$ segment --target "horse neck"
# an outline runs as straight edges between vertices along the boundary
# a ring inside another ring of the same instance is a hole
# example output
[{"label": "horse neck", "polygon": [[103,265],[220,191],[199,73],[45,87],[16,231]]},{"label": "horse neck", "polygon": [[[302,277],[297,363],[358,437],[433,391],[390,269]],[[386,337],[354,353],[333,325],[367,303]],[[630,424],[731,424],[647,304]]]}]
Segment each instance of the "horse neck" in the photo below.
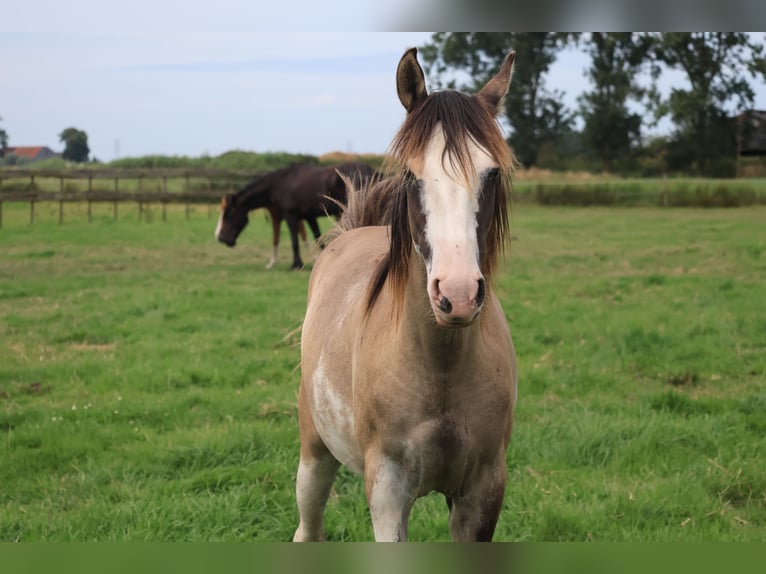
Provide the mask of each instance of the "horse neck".
[{"label": "horse neck", "polygon": [[260,180],[248,186],[238,193],[236,197],[239,203],[245,207],[248,211],[269,206],[272,202],[271,197],[271,186],[268,181]]},{"label": "horse neck", "polygon": [[402,345],[414,351],[422,360],[425,367],[433,371],[452,370],[458,364],[473,356],[481,325],[481,315],[468,327],[450,329],[438,326],[435,321],[427,293],[425,266],[421,258],[414,250],[410,253],[409,274],[399,319],[399,330],[397,334]]}]

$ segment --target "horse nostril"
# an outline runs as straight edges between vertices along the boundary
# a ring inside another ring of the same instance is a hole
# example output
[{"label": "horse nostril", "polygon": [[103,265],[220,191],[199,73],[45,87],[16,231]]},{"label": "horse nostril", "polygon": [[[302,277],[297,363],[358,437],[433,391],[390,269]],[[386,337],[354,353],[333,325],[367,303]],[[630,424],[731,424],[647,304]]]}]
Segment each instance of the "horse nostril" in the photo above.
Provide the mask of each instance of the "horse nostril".
[{"label": "horse nostril", "polygon": [[477,307],[482,305],[486,295],[486,289],[485,280],[482,278],[478,280],[478,291],[476,297],[476,303]]},{"label": "horse nostril", "polygon": [[440,301],[440,307],[441,311],[448,314],[452,312],[452,305],[450,301],[445,297],[442,297]]}]

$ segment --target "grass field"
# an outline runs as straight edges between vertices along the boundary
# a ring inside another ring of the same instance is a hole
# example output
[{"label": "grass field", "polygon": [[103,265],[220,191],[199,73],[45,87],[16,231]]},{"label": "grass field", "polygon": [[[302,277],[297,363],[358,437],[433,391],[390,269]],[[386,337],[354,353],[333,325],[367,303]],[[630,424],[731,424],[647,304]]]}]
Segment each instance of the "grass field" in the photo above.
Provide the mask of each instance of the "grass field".
[{"label": "grass field", "polygon": [[[58,206],[39,204],[34,227],[28,224],[28,206],[5,204],[0,232],[0,541],[287,541],[298,524],[293,492],[298,453],[296,399],[299,377],[298,329],[303,315],[308,272],[290,274],[287,247],[277,268],[267,272],[270,226],[256,213],[235,250],[213,241],[214,221],[201,206],[186,220],[182,207],[169,207],[168,220],[137,221],[137,210],[123,209],[113,222],[110,207],[98,206],[89,225],[84,206],[69,208],[62,226],[57,225]],[[522,204],[513,209],[513,247],[495,283],[510,322],[519,359],[519,399],[514,436],[508,454],[509,484],[495,540],[540,541],[766,541],[766,209],[554,208]],[[342,470],[325,514],[331,540],[371,540],[372,532],[360,479]],[[409,530],[412,540],[448,540],[446,504],[434,494],[416,503]]]}]

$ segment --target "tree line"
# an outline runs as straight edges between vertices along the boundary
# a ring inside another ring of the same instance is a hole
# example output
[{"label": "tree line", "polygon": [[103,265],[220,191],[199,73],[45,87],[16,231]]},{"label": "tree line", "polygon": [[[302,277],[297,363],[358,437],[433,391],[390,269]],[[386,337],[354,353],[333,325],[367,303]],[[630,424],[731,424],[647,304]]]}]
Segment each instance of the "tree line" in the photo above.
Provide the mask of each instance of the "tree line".
[{"label": "tree line", "polygon": [[[64,144],[64,149],[61,156],[64,160],[80,163],[89,161],[90,149],[88,143],[88,137],[85,131],[73,127],[69,127],[61,131],[58,136],[60,142]],[[8,151],[9,136],[6,130],[0,126],[0,166],[4,165],[9,166],[24,164],[23,159]]]},{"label": "tree line", "polygon": [[[641,175],[657,175],[676,172],[708,176],[732,176],[736,168],[738,130],[735,116],[754,106],[753,82],[766,80],[763,35],[715,32],[659,33],[593,33],[436,33],[420,51],[432,86],[475,90],[491,76],[511,49],[518,51],[511,90],[505,104],[508,139],[519,161],[526,167],[536,166],[557,169],[603,170]],[[563,102],[563,93],[548,74],[559,53],[574,46],[590,56],[590,65],[583,71],[591,88],[579,96],[576,109],[568,109]],[[657,80],[670,69],[680,71],[686,84],[673,86],[666,96],[657,89]],[[668,117],[674,127],[668,135],[648,137],[649,130]]]}]

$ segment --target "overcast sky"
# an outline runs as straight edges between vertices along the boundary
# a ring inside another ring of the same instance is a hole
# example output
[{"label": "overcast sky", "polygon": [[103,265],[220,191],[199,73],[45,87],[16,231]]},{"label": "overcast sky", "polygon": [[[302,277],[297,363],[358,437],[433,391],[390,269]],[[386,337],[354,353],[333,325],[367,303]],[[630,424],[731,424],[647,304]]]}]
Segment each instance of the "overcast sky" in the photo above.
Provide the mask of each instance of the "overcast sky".
[{"label": "overcast sky", "polygon": [[[104,162],[120,157],[154,154],[197,156],[204,153],[216,155],[232,149],[320,154],[332,151],[383,153],[405,115],[395,93],[395,68],[405,48],[427,44],[432,34],[416,32],[278,32],[293,29],[288,15],[300,6],[313,29],[373,29],[380,11],[360,0],[334,0],[343,10],[319,10],[317,2],[279,1],[280,11],[263,20],[259,2],[233,0],[199,3],[195,0],[165,6],[158,0],[134,0],[119,5],[99,0],[40,1],[35,3],[12,3],[3,7],[0,23],[0,116],[12,146],[46,145],[60,152],[59,132],[70,126],[87,131],[92,154]],[[561,56],[549,75],[547,87],[564,91],[566,103],[572,107],[587,84],[583,74],[588,58],[575,50]],[[766,88],[759,86],[756,108],[766,109]],[[352,14],[356,22],[346,24],[342,14]],[[402,2],[394,0],[389,9]]]}]

